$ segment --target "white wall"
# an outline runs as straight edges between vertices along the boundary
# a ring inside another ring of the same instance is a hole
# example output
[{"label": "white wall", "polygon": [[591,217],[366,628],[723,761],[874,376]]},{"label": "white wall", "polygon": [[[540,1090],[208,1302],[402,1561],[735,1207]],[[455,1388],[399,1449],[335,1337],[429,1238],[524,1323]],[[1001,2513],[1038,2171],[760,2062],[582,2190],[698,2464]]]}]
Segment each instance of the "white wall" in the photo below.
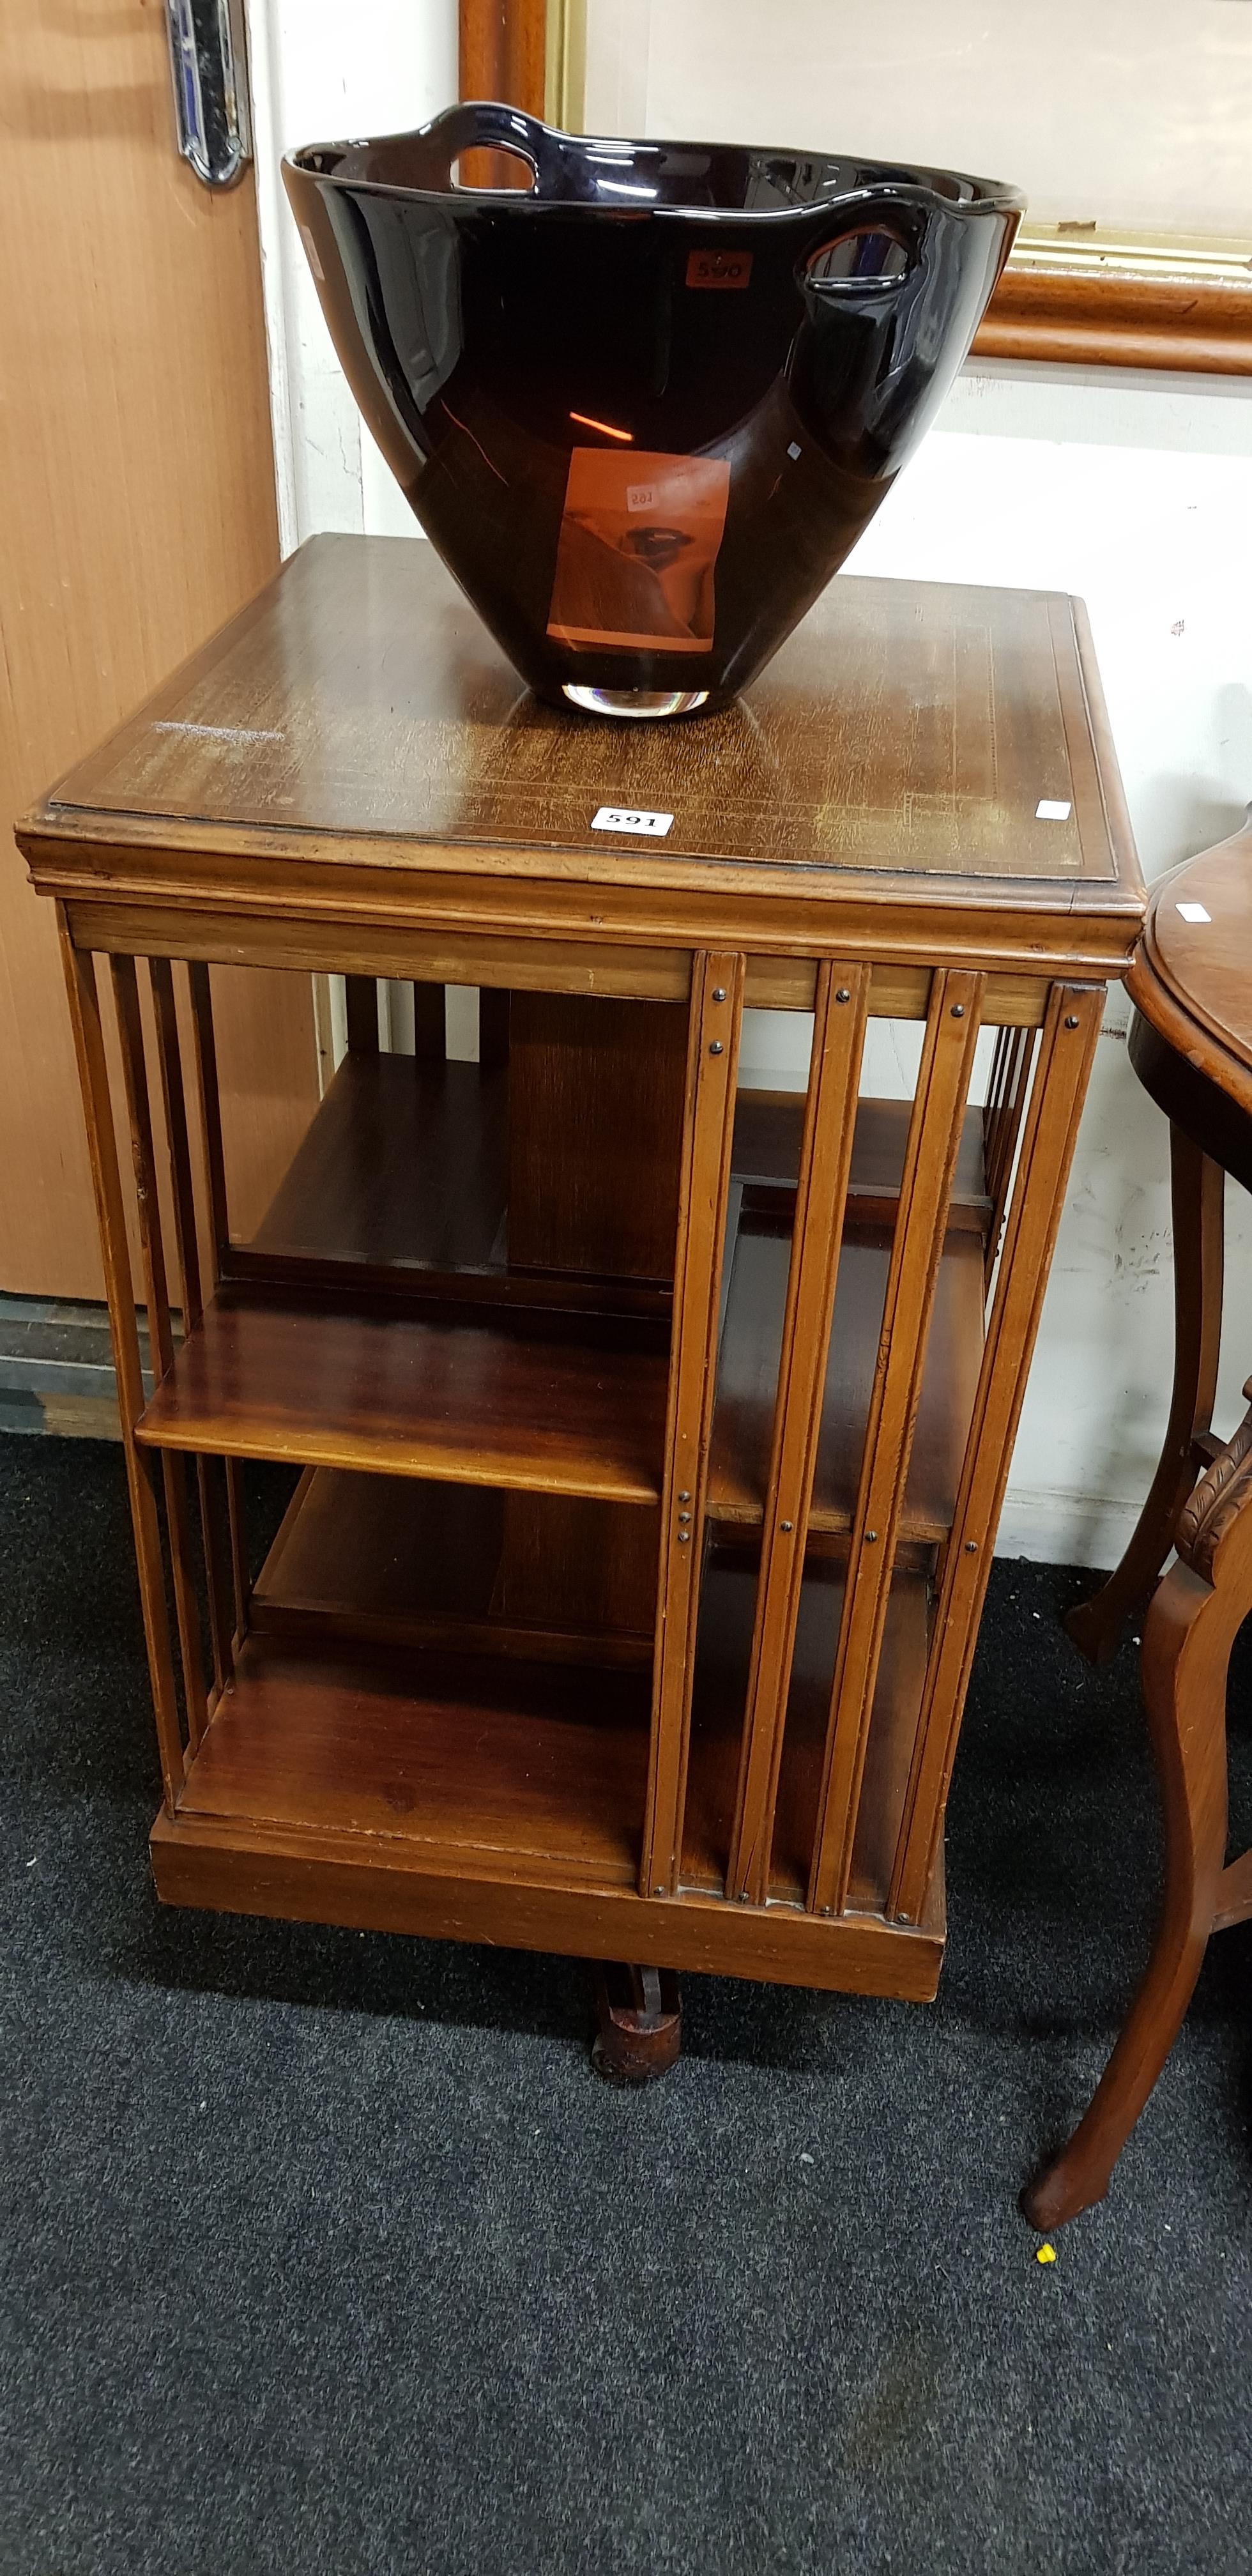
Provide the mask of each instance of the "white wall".
[{"label": "white wall", "polygon": [[260,236],[273,403],[281,536],[285,552],[319,530],[411,532],[413,520],[369,436],[331,348],[312,279],[278,173],[282,152],[311,143],[408,129],[436,115],[457,96],[457,0],[246,0],[254,119]]},{"label": "white wall", "polygon": [[757,141],[955,167],[1012,181],[1027,191],[1036,220],[1094,221],[1137,229],[1242,234],[1249,223],[1248,133],[1252,117],[1252,17],[1235,0],[999,0],[798,0],[588,0],[586,130]]},{"label": "white wall", "polygon": [[[1093,371],[973,368],[954,390],[943,417],[856,551],[858,571],[1065,589],[1086,597],[1145,872],[1154,874],[1237,827],[1252,791],[1252,689],[1246,605],[1252,594],[1252,397],[1238,384]],[[1115,995],[1101,1040],[1002,1528],[1001,1551],[1096,1564],[1112,1562],[1132,1524],[1159,1447],[1172,1364],[1166,1128],[1130,1074],[1124,1043],[1125,1005]],[[434,112],[454,94],[455,9],[449,0],[358,0],[351,16],[322,0],[252,0],[263,235],[287,544],[322,526],[413,532],[413,523],[364,431],[332,357],[293,227],[272,185],[275,145],[406,126]],[[1252,1211],[1233,1191],[1227,1314],[1232,1326],[1219,1423],[1235,1418],[1252,1348],[1239,1345],[1239,1316],[1252,1279]],[[758,1067],[795,1065],[798,1029],[773,1014],[749,1041]],[[890,1042],[876,1050],[875,1080],[891,1079]]]},{"label": "white wall", "polygon": [[[859,571],[1066,589],[1086,598],[1145,874],[1154,875],[1238,826],[1252,793],[1252,686],[1246,605],[1252,580],[1252,401],[1246,388],[1197,381],[1020,369],[1004,378],[977,369],[954,389],[939,429],[921,450],[854,555]],[[1173,1353],[1166,1130],[1126,1062],[1124,997],[1111,1000],[1083,1126],[1001,1531],[1001,1551],[1105,1564],[1118,1554],[1151,1475],[1163,1425]],[[1225,1419],[1237,1419],[1252,1348],[1238,1337],[1242,1302],[1252,1275],[1252,1215],[1244,1194],[1232,1190]]]}]

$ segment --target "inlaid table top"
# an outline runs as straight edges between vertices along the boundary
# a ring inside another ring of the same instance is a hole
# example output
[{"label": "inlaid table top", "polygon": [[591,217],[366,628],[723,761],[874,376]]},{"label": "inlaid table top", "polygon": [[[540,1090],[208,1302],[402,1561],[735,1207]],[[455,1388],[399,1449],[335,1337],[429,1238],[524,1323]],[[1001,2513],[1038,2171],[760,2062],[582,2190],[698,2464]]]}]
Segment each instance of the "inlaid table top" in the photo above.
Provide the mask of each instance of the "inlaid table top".
[{"label": "inlaid table top", "polygon": [[1186,863],[1154,888],[1129,986],[1138,1009],[1167,1040],[1252,1114],[1252,828],[1234,838]]},{"label": "inlaid table top", "polygon": [[[575,883],[763,894],[807,914],[861,889],[867,901],[931,917],[954,909],[1019,921],[1018,964],[1066,951],[1100,974],[1123,972],[1142,908],[1142,890],[1081,604],[1059,595],[838,576],[759,679],[726,711],[662,725],[580,717],[532,697],[426,542],[323,535],[301,547],[266,591],[53,792],[23,832],[38,884],[61,893],[129,853],[182,851],[189,872],[204,855],[392,871],[490,872]],[[603,809],[672,817],[656,835],[595,825]]]}]

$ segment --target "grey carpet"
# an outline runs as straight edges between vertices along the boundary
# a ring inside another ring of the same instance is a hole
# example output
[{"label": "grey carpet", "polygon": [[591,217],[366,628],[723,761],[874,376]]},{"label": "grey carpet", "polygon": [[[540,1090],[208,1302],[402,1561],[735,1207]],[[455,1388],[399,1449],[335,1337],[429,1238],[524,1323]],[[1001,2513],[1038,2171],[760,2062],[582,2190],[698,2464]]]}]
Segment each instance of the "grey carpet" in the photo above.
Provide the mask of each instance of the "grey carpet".
[{"label": "grey carpet", "polygon": [[[1040,2268],[1014,2197],[1039,2148],[1080,2106],[1102,2063],[1149,1928],[1158,1845],[1131,1655],[1093,1677],[1058,1633],[1058,1614],[1089,1578],[1006,1562],[996,1568],[951,1810],[948,1957],[938,2006],[918,2008],[687,1979],[685,2058],[668,2082],[636,2098],[603,2089],[587,2071],[587,1981],[577,1963],[157,1910],[144,1845],[157,1794],[118,1452],[87,1443],[0,1441],[5,2073],[0,2566],[6,2576],[504,2576],[863,2576],[1092,2571],[1094,2576],[1234,2575],[1251,2567],[1248,1933],[1215,1944],[1184,2035],[1103,2205],[1058,2236],[1056,2265]],[[1248,1665],[1236,1686],[1243,1829],[1252,1827]]]}]

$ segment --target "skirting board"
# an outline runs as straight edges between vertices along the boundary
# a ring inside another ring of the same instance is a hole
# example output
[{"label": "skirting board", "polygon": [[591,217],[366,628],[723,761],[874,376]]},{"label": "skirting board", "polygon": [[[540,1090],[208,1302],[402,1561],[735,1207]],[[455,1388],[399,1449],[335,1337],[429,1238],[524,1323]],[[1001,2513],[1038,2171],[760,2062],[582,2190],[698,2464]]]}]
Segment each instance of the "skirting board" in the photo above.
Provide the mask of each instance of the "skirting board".
[{"label": "skirting board", "polygon": [[[0,1431],[117,1440],[120,1434],[107,1311],[103,1304],[0,1294]],[[147,1379],[147,1335],[141,1318],[140,1341]]]},{"label": "skirting board", "polygon": [[1032,1562],[1110,1570],[1118,1564],[1135,1526],[1150,1478],[1134,1496],[1112,1496],[1059,1488],[1033,1489],[1009,1485],[996,1544],[996,1556],[1027,1559]]}]

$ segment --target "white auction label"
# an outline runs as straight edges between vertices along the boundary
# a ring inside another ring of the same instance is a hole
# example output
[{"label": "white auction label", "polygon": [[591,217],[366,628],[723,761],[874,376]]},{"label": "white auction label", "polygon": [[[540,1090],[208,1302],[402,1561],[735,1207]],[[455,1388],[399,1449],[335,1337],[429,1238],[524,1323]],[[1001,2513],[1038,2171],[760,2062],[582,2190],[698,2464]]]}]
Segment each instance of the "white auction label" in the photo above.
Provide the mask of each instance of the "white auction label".
[{"label": "white auction label", "polygon": [[1044,799],[1039,802],[1036,809],[1036,819],[1067,821],[1070,817],[1072,808],[1070,802]]},{"label": "white auction label", "polygon": [[602,806],[593,817],[591,829],[623,832],[648,836],[663,837],[670,829],[674,818],[671,813]]},{"label": "white auction label", "polygon": [[1178,902],[1176,908],[1181,917],[1190,924],[1209,924],[1212,916],[1203,905],[1197,902]]}]

